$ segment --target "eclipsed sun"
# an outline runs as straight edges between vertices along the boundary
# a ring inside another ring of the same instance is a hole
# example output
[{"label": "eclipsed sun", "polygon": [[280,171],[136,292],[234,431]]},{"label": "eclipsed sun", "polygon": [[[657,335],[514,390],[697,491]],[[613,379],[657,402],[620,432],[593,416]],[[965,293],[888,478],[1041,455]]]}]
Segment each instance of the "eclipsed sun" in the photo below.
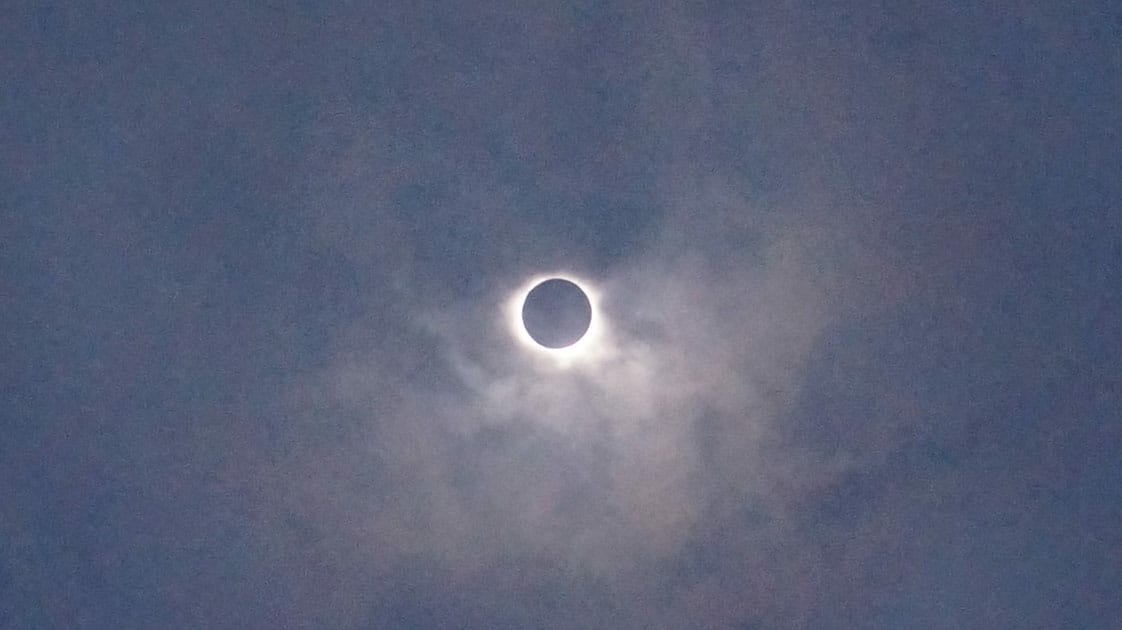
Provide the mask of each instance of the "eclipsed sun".
[{"label": "eclipsed sun", "polygon": [[524,347],[538,355],[551,358],[562,364],[597,355],[603,332],[603,324],[598,308],[598,293],[589,283],[567,274],[547,274],[533,277],[516,290],[506,304],[506,313],[512,333]]}]

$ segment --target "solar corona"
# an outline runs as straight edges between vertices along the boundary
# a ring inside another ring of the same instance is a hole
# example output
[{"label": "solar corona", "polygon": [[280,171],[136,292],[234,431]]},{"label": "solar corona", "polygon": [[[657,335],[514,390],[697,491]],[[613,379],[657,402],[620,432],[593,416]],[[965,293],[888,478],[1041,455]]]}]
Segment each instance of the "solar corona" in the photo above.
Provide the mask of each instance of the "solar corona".
[{"label": "solar corona", "polygon": [[516,290],[508,301],[506,310],[512,333],[525,349],[536,355],[554,360],[561,365],[567,365],[575,361],[595,357],[602,330],[598,309],[598,293],[589,283],[568,274],[543,274],[531,278]]}]

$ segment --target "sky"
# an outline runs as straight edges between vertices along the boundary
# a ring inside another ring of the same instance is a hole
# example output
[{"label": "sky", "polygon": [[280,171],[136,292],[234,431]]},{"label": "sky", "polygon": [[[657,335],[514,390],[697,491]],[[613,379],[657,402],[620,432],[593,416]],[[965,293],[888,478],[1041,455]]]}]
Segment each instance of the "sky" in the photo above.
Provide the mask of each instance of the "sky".
[{"label": "sky", "polygon": [[[401,3],[14,2],[0,8],[0,628],[1107,628],[1122,619],[1122,279],[1122,8],[1111,2],[740,3],[556,2]],[[557,273],[580,281],[595,303],[593,330],[577,351],[553,355],[528,346],[510,315],[532,279]]]}]

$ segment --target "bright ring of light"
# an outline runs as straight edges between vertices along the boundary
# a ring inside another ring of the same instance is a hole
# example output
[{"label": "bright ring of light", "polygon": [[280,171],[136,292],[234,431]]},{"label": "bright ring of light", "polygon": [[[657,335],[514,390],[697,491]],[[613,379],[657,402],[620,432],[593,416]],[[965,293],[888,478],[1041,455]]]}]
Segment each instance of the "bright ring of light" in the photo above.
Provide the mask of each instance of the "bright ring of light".
[{"label": "bright ring of light", "polygon": [[[536,356],[553,361],[560,366],[565,366],[594,359],[601,353],[604,327],[599,307],[600,294],[590,283],[569,273],[553,273],[534,276],[517,288],[506,302],[504,308],[510,331],[520,345]],[[539,284],[554,277],[575,283],[587,296],[591,309],[591,319],[588,329],[580,339],[571,345],[561,348],[549,348],[538,344],[526,330],[522,317],[523,304],[530,291]]]}]

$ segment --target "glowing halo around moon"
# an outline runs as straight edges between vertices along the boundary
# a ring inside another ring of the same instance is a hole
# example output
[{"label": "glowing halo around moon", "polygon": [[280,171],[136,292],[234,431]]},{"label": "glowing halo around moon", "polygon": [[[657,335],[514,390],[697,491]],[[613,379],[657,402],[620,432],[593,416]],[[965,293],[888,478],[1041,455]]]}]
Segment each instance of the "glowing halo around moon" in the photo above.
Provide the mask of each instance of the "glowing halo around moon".
[{"label": "glowing halo around moon", "polygon": [[[590,282],[568,273],[552,273],[535,275],[519,286],[505,303],[504,307],[505,315],[510,332],[519,344],[535,356],[552,362],[561,367],[567,367],[576,363],[594,360],[601,357],[604,352],[605,327],[600,308],[600,294]],[[586,295],[591,311],[591,317],[587,330],[579,339],[570,345],[558,348],[552,348],[539,344],[527,331],[523,318],[523,310],[527,296],[539,285],[551,279],[565,280],[574,284]]]}]

